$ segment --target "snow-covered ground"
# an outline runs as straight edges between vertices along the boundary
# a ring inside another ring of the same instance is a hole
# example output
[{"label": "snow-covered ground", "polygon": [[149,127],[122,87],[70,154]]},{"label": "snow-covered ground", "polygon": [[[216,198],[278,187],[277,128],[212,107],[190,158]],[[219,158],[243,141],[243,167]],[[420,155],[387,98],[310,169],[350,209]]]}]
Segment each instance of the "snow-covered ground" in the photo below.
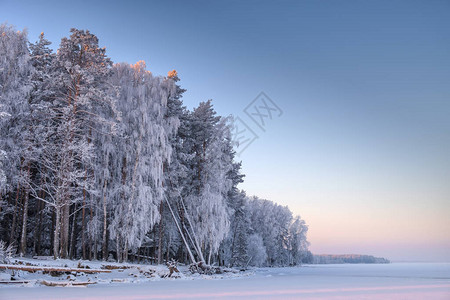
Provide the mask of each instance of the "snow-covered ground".
[{"label": "snow-covered ground", "polygon": [[[121,299],[270,299],[425,299],[450,299],[450,264],[418,263],[394,263],[375,265],[307,265],[300,268],[267,268],[255,269],[253,273],[220,275],[215,277],[183,275],[176,279],[162,279],[157,276],[150,280],[137,280],[133,283],[127,282],[111,282],[107,280],[100,280],[98,284],[82,287],[49,287],[38,285],[0,287],[0,299],[10,300],[19,299],[106,299],[110,300]],[[165,268],[161,267],[158,272],[163,272]]]}]

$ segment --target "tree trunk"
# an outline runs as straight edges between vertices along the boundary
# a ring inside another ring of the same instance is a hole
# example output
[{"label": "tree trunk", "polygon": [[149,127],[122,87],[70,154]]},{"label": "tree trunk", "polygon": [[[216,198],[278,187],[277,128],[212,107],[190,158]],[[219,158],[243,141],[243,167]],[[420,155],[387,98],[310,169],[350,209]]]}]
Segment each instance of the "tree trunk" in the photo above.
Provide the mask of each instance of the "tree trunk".
[{"label": "tree trunk", "polygon": [[50,237],[50,241],[51,249],[54,244],[54,234],[56,222],[56,207],[51,213],[51,226]]},{"label": "tree trunk", "polygon": [[17,184],[17,189],[16,193],[14,210],[13,214],[13,218],[11,227],[9,243],[10,244],[14,243],[15,239],[16,228],[18,209],[18,204],[21,187],[20,189],[20,183]]},{"label": "tree trunk", "polygon": [[[41,244],[42,228],[42,224],[43,214],[45,207],[45,202],[41,200],[36,199],[37,209],[37,214],[39,215],[39,219],[37,228],[35,228],[34,239],[34,248],[33,246],[34,251],[33,255],[40,255],[41,253]],[[44,184],[44,180],[42,176],[41,179],[41,189],[39,197],[43,200],[45,196],[44,187],[43,189]],[[50,236],[51,234],[52,230],[51,232],[50,230]]]},{"label": "tree trunk", "polygon": [[121,261],[121,254],[120,245],[119,238],[117,235],[116,240],[116,254],[117,262],[120,263]]},{"label": "tree trunk", "polygon": [[104,180],[103,195],[103,241],[102,254],[102,258],[105,262],[107,259],[107,246],[108,242],[107,237],[107,211],[106,194],[106,190],[107,182],[108,181]]},{"label": "tree trunk", "polygon": [[182,229],[179,224],[169,202],[165,196],[165,199],[167,203],[172,216],[179,232],[185,245],[187,250],[189,254],[189,256],[192,262],[193,263],[195,264],[196,262],[191,250],[187,242],[184,234]]},{"label": "tree trunk", "polygon": [[59,251],[60,231],[61,207],[55,207],[56,216],[55,219],[55,226],[53,242],[53,247],[54,257],[55,259],[59,258]]},{"label": "tree trunk", "polygon": [[163,229],[163,204],[161,201],[160,206],[159,212],[160,214],[159,231],[158,250],[158,264],[161,264],[162,260],[162,247]]},{"label": "tree trunk", "polygon": [[[86,208],[85,210],[86,204],[86,190],[87,189],[83,188],[83,195],[82,218],[81,239],[82,257],[84,261],[86,258],[86,233],[85,224]],[[85,172],[85,181],[87,177],[87,176]]]},{"label": "tree trunk", "polygon": [[27,228],[28,212],[29,194],[26,192],[24,200],[23,215],[23,221],[21,238],[20,247],[20,256],[24,256],[26,254],[27,244]]},{"label": "tree trunk", "polygon": [[[23,207],[23,216],[22,231],[20,245],[20,256],[24,256],[26,254],[27,246],[27,230],[28,212],[29,196],[29,192],[28,188],[25,188],[24,202]],[[28,163],[27,172],[27,180],[29,180],[30,174],[30,163]]]},{"label": "tree trunk", "polygon": [[211,251],[209,251],[208,260],[208,265],[211,265],[212,249],[211,246],[209,250]]},{"label": "tree trunk", "polygon": [[193,243],[196,250],[198,254],[201,261],[204,262],[205,262],[205,260],[203,256],[202,250],[200,246],[199,240],[196,235],[194,229],[193,225],[191,221],[182,197],[180,195],[180,201],[182,205],[183,218],[183,220],[185,216],[187,220],[192,232],[194,238],[194,242]]},{"label": "tree trunk", "polygon": [[125,240],[125,244],[123,256],[123,260],[124,262],[128,262],[128,242],[129,241]]},{"label": "tree trunk", "polygon": [[[93,259],[96,260],[97,260],[98,250],[98,237],[99,237],[97,233],[98,232],[95,232],[94,236],[93,255]],[[100,215],[99,214],[98,207],[96,210],[96,216]]]},{"label": "tree trunk", "polygon": [[70,221],[69,223],[70,215],[70,208],[69,201],[65,201],[65,205],[64,203],[62,210],[61,227],[61,243],[60,247],[61,251],[60,257],[63,258],[67,258],[68,256],[69,235],[69,227]]},{"label": "tree trunk", "polygon": [[[89,237],[89,260],[92,260],[93,259],[92,254],[93,256],[93,244],[92,237]],[[94,221],[93,220],[93,209],[92,204],[91,202],[90,211],[90,222]]]},{"label": "tree trunk", "polygon": [[43,216],[45,207],[45,203],[41,201],[39,216],[39,219],[38,230],[36,233],[37,238],[36,249],[36,253],[37,255],[41,255],[41,246],[42,230]]},{"label": "tree trunk", "polygon": [[25,193],[23,211],[23,218],[22,229],[20,245],[20,256],[24,256],[26,254],[27,242],[27,229],[28,211],[29,195],[27,191]]},{"label": "tree trunk", "polygon": [[77,207],[76,203],[74,206],[72,220],[72,226],[70,238],[70,245],[69,256],[72,260],[75,255],[76,257],[76,226]]},{"label": "tree trunk", "polygon": [[35,226],[34,230],[33,239],[33,249],[32,254],[33,256],[37,255],[37,244],[38,236],[40,232],[40,228],[41,217],[40,219],[41,213],[41,202],[43,201],[37,200],[36,201],[36,217],[38,220],[38,226]]}]

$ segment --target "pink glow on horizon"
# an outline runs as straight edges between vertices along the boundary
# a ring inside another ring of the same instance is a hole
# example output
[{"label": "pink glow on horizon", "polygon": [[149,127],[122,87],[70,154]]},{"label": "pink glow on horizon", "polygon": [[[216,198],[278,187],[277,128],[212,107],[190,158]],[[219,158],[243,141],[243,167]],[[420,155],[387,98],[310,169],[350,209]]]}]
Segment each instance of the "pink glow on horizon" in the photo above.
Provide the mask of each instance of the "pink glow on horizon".
[{"label": "pink glow on horizon", "polygon": [[[361,299],[362,295],[366,299],[377,299],[382,293],[383,299],[398,299],[398,297],[410,299],[425,299],[431,296],[435,299],[445,299],[449,296],[450,290],[450,284],[432,284],[430,285],[410,285],[392,286],[341,288],[296,289],[272,290],[244,291],[218,292],[209,292],[174,294],[157,294],[133,295],[131,299],[189,299],[231,297],[253,297],[257,296],[270,297],[277,297],[281,296],[288,297],[302,296],[302,299],[309,299],[304,297],[309,295],[313,297],[318,296],[322,297],[326,296],[329,299]],[[123,299],[123,295],[108,296],[108,299]],[[93,300],[98,299],[98,297],[84,298]],[[76,299],[74,298],[66,298],[67,299]]]}]

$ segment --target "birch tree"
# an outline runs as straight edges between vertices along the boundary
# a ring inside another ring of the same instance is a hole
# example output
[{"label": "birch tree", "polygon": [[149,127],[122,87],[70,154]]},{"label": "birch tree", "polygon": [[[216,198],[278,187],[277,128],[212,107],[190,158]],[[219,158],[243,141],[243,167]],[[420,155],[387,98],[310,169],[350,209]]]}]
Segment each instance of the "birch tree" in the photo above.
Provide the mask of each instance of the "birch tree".
[{"label": "birch tree", "polygon": [[164,197],[163,180],[163,169],[164,163],[169,161],[171,156],[171,147],[168,139],[170,132],[176,130],[178,123],[168,121],[165,117],[168,98],[175,92],[175,86],[173,80],[167,80],[162,77],[154,77],[146,68],[145,63],[141,61],[132,66],[125,64],[119,64],[115,65],[114,80],[115,84],[120,86],[120,99],[118,108],[122,115],[122,131],[117,142],[121,155],[116,161],[120,164],[115,166],[115,170],[121,170],[120,178],[122,183],[116,197],[117,201],[114,207],[114,215],[110,227],[111,236],[116,242],[116,248],[120,258],[127,259],[128,250],[136,250],[141,244],[145,236],[149,231],[160,219],[159,206]]},{"label": "birch tree", "polygon": [[[3,187],[10,194],[15,194],[9,238],[10,243],[15,241],[18,224],[19,203],[23,200],[24,208],[23,206],[22,226],[24,229],[19,240],[23,241],[26,230],[29,191],[28,186],[30,179],[30,172],[32,156],[32,149],[30,147],[30,138],[28,128],[30,125],[30,107],[29,98],[31,89],[30,76],[32,69],[30,62],[30,57],[27,45],[27,31],[16,31],[14,27],[3,24],[0,27],[0,105],[3,117],[0,121],[2,125],[0,133],[0,149],[2,149],[2,158],[8,157],[8,159],[3,161],[4,167],[9,170],[6,180],[9,184]],[[20,251],[22,255],[25,250],[21,246]],[[22,194],[24,199],[19,198]]]}]

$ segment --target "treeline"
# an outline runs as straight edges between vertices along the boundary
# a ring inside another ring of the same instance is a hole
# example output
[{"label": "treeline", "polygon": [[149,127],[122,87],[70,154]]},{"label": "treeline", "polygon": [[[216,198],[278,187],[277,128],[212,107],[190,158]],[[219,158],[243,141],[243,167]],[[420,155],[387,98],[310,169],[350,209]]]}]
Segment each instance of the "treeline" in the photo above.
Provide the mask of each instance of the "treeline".
[{"label": "treeline", "polygon": [[390,261],[384,258],[375,257],[370,255],[368,255],[346,254],[348,255],[314,255],[313,263],[318,264],[337,264],[350,263],[357,264],[355,263],[371,264],[375,263],[379,264],[382,263],[390,263]]},{"label": "treeline", "polygon": [[142,61],[132,65],[124,63],[114,64],[106,55],[106,49],[99,47],[97,37],[88,31],[72,29],[70,36],[62,39],[59,49],[54,54],[42,32],[36,43],[28,43],[26,31],[16,31],[12,26],[0,25],[0,185],[1,204],[0,217],[0,240],[17,245],[19,255],[51,255],[56,258],[111,259],[121,261],[146,259],[157,264],[173,258],[181,262],[202,262],[233,266],[294,265],[299,264],[307,253],[308,243],[306,239],[307,225],[287,208],[266,200],[248,197],[236,187],[243,181],[240,162],[236,162],[229,119],[216,114],[211,101],[202,102],[191,111],[184,107],[181,99],[185,90],[180,87],[177,71],[170,71],[166,77],[153,75]]}]

